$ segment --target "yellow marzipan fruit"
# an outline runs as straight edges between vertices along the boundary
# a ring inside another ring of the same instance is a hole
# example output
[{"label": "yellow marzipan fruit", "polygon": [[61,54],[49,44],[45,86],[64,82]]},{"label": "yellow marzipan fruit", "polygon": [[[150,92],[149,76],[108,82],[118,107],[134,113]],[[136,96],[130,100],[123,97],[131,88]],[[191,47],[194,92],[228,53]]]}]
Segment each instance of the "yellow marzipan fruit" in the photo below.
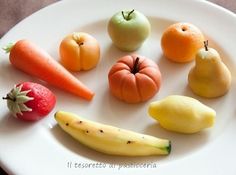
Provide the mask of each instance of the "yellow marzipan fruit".
[{"label": "yellow marzipan fruit", "polygon": [[216,113],[214,110],[207,106],[203,104],[199,101],[193,98],[185,96],[175,95],[171,95],[159,101],[157,101],[150,103],[148,111],[150,116],[157,120],[163,128],[172,131],[189,134],[198,132],[203,129],[208,128],[213,126],[214,124]]},{"label": "yellow marzipan fruit", "polygon": [[148,135],[146,135],[127,130],[111,126],[88,120],[77,115],[72,113],[61,111],[55,112],[55,118],[61,128],[70,135],[81,143],[97,151],[108,154],[112,155],[133,156],[161,155],[168,155],[171,150],[171,144],[169,140],[159,138]]},{"label": "yellow marzipan fruit", "polygon": [[205,49],[203,48],[198,51],[195,57],[195,64],[191,69],[188,75],[188,84],[191,90],[196,94],[203,97],[210,98],[214,98],[222,96],[226,94],[229,90],[230,89],[232,80],[230,71],[227,67],[223,62],[219,54],[215,49],[211,48],[207,48],[207,44]]}]

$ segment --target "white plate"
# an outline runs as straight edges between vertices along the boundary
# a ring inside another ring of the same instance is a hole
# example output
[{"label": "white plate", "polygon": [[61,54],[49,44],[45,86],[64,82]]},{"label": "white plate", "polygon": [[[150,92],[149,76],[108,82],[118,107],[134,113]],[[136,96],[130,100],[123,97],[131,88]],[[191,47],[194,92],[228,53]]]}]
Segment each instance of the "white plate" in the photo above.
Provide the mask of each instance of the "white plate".
[{"label": "white plate", "polygon": [[[25,123],[11,117],[8,112],[6,104],[2,99],[0,103],[0,165],[11,174],[37,175],[48,174],[120,174],[130,172],[138,174],[183,174],[224,174],[231,175],[236,174],[235,160],[236,156],[236,141],[235,137],[236,129],[236,108],[235,104],[236,90],[236,51],[235,47],[236,35],[236,16],[231,12],[205,1],[190,0],[149,0],[145,1],[127,0],[101,0],[97,1],[85,0],[72,0],[59,2],[41,10],[22,21],[4,36],[0,42],[0,47],[23,38],[31,40],[49,52],[54,58],[58,59],[58,47],[61,40],[66,34],[76,31],[84,31],[93,35],[101,43],[102,55],[98,67],[88,72],[74,74],[78,78],[94,91],[96,95],[92,101],[88,102],[49,86],[56,94],[58,102],[54,110],[48,117],[34,123]],[[152,27],[152,34],[145,43],[137,52],[150,58],[157,62],[163,75],[163,82],[160,92],[148,102],[136,105],[129,105],[119,101],[110,95],[108,89],[107,74],[112,64],[114,64],[118,57],[128,54],[120,51],[112,45],[106,30],[107,21],[114,13],[124,9],[137,9],[146,15],[150,20]],[[233,82],[229,93],[223,97],[211,100],[194,96],[187,86],[187,74],[193,63],[185,64],[174,64],[163,58],[160,46],[160,38],[163,31],[167,26],[178,21],[184,21],[192,23],[199,27],[209,40],[210,46],[215,47],[220,53],[223,60],[230,69],[233,77]],[[158,137],[167,138],[172,141],[172,151],[170,155],[161,157],[156,156],[146,157],[119,157],[105,155],[87,148],[74,140],[66,134],[57,126],[53,116],[54,112],[61,109],[76,113],[93,120],[143,133],[150,134]],[[160,128],[158,124],[147,115],[147,107],[149,102],[159,99],[172,94],[178,94],[192,96],[215,109],[217,113],[216,123],[214,127],[193,135],[185,135],[168,132]],[[1,50],[0,55],[0,96],[4,96],[11,88],[15,84],[22,81],[39,81],[13,68],[8,61],[8,56]],[[77,163],[86,167],[73,167]],[[67,165],[72,165],[71,169]]]}]

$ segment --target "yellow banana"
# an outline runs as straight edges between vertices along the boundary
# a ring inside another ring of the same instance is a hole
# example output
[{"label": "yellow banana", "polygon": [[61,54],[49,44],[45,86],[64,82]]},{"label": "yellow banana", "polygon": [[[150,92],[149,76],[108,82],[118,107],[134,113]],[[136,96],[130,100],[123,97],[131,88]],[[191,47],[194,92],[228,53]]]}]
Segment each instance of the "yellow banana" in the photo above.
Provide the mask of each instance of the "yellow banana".
[{"label": "yellow banana", "polygon": [[81,143],[91,148],[100,152],[112,155],[133,156],[161,155],[166,155],[170,153],[171,149],[171,144],[169,140],[162,139],[147,135],[141,134],[127,130],[91,121],[72,113],[61,111],[55,112],[55,118],[61,128],[70,135]]}]

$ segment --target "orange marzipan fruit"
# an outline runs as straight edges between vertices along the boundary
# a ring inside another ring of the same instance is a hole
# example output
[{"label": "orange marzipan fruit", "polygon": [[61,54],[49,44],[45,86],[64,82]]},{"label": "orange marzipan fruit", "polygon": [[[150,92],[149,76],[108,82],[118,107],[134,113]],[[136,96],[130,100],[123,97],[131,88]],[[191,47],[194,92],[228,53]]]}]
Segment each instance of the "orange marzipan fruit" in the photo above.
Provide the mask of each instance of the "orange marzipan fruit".
[{"label": "orange marzipan fruit", "polygon": [[178,23],[176,23],[169,26],[164,32],[161,39],[161,45],[163,52],[164,56],[170,60],[175,62],[182,63],[189,62],[193,60],[198,50],[203,47],[204,39],[205,41],[204,36],[200,30],[195,26],[193,24],[182,22]]}]

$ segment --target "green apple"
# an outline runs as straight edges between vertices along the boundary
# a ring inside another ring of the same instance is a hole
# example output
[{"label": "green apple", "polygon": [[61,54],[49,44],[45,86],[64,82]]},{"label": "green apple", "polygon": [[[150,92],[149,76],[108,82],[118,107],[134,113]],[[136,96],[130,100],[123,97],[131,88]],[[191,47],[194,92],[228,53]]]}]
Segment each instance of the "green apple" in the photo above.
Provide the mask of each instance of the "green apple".
[{"label": "green apple", "polygon": [[108,26],[108,32],[114,44],[120,49],[124,51],[133,51],[138,49],[143,43],[149,35],[150,34],[151,26],[147,18],[141,13],[135,10],[125,10],[127,11],[122,11],[115,14],[112,17],[109,21]]}]

